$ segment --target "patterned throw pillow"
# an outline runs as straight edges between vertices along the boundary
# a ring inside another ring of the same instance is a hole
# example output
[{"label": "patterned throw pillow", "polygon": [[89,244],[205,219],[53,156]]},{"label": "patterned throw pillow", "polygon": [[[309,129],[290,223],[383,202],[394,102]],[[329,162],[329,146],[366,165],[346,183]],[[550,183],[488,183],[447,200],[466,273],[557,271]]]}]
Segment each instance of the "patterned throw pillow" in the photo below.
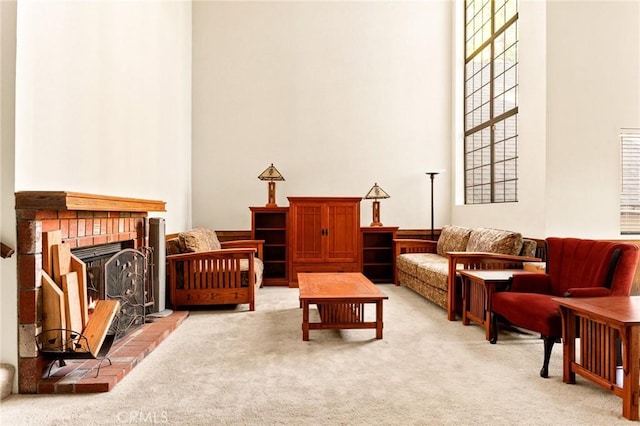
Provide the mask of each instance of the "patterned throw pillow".
[{"label": "patterned throw pillow", "polygon": [[175,237],[177,238],[172,238],[166,241],[166,253],[167,255],[180,254],[181,252],[180,243],[179,238]]},{"label": "patterned throw pillow", "polygon": [[444,225],[437,243],[437,253],[441,256],[446,256],[446,253],[452,251],[465,251],[469,240],[472,229],[454,225]]},{"label": "patterned throw pillow", "polygon": [[484,228],[478,228],[473,230],[470,236],[467,247],[467,251],[486,252],[513,255],[518,255],[522,248],[523,242],[523,238],[521,234],[516,232],[494,229]]},{"label": "patterned throw pillow", "polygon": [[216,234],[215,231],[205,228],[196,228],[192,230],[180,233],[178,237],[179,239],[181,251],[184,253],[193,252],[197,252],[213,250],[219,250],[221,246]]}]

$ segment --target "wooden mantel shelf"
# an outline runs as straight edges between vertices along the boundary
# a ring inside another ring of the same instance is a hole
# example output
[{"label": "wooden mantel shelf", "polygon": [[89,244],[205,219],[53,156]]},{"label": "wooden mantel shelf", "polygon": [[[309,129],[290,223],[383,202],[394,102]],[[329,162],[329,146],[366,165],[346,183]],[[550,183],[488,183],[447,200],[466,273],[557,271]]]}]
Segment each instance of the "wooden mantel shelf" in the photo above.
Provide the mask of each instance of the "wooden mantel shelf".
[{"label": "wooden mantel shelf", "polygon": [[47,210],[92,211],[112,211],[135,212],[166,211],[166,203],[161,201],[109,196],[71,192],[61,191],[21,191],[15,193],[16,201],[16,209]]}]

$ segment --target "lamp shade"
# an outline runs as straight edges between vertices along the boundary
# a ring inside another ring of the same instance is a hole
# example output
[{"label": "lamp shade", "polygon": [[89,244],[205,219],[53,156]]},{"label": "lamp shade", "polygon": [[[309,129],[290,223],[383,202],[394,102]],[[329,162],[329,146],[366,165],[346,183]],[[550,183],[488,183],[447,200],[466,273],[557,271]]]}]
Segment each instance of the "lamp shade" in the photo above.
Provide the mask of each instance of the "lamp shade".
[{"label": "lamp shade", "polygon": [[375,199],[373,200],[390,198],[390,196],[381,188],[375,183],[374,185],[365,196],[364,198],[367,199]]},{"label": "lamp shade", "polygon": [[271,165],[261,173],[258,177],[260,180],[273,181],[284,181],[285,179],[272,163],[271,164]]}]

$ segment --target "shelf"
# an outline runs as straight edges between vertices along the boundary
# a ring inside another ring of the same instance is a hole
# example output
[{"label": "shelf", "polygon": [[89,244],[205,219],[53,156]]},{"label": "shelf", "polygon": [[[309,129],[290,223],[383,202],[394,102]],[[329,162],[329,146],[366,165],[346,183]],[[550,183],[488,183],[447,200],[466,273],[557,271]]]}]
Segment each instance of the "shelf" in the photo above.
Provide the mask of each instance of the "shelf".
[{"label": "shelf", "polygon": [[394,272],[395,264],[394,260],[393,241],[396,237],[398,227],[361,227],[362,249],[362,260],[363,264],[362,269],[363,274],[373,282],[380,283],[392,283],[394,280]]},{"label": "shelf", "polygon": [[287,252],[287,220],[288,208],[284,207],[269,208],[265,207],[250,207],[252,214],[252,239],[264,240],[263,249],[264,277],[263,281],[264,285],[288,285],[287,273],[288,269]]}]

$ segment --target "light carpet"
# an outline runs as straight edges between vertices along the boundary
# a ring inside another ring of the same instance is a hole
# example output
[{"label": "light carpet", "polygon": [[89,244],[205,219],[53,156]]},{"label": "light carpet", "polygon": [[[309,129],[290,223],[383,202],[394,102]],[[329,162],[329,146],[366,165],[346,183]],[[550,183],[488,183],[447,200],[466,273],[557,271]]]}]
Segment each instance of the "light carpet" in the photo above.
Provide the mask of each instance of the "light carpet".
[{"label": "light carpet", "polygon": [[[541,379],[538,374],[543,354],[542,342],[537,336],[503,331],[496,346],[486,342],[482,327],[447,321],[445,311],[408,289],[391,285],[378,285],[390,298],[384,302],[384,339],[375,340],[375,330],[311,330],[309,342],[302,342],[301,319],[297,289],[270,287],[258,289],[255,312],[249,312],[245,304],[235,308],[193,312],[182,325],[109,393],[82,395],[12,395],[0,403],[1,425],[32,425],[165,424],[188,425],[320,424],[341,425],[377,424],[390,425],[515,425],[579,425],[630,424],[622,415],[621,399],[579,377],[575,386],[562,383],[562,346],[556,345],[550,367],[550,379]],[[374,316],[372,305],[367,315]]]}]

